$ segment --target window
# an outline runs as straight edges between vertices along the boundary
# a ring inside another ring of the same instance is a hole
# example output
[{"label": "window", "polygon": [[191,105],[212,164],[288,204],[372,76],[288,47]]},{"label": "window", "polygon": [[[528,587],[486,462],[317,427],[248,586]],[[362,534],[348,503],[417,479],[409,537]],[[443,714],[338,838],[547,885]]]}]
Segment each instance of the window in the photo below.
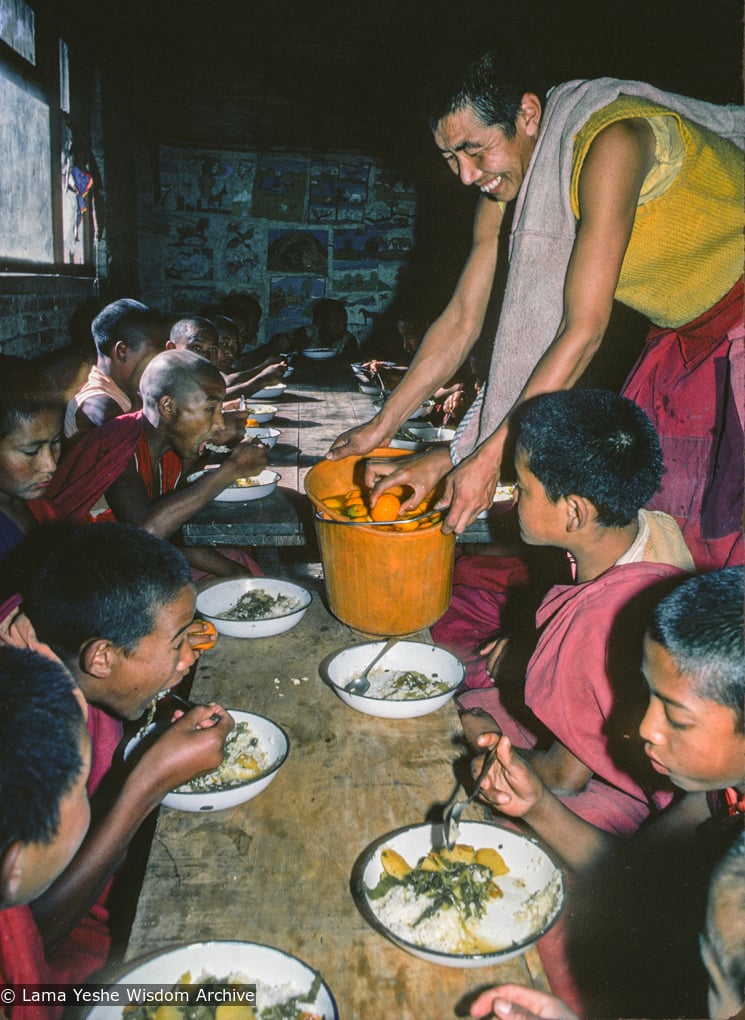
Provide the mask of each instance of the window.
[{"label": "window", "polygon": [[59,35],[57,25],[47,22],[23,0],[0,0],[0,269],[8,271],[65,271],[65,267],[85,266],[92,272],[94,180],[90,167],[89,106],[87,99],[87,82],[81,61],[76,65],[74,49]]}]

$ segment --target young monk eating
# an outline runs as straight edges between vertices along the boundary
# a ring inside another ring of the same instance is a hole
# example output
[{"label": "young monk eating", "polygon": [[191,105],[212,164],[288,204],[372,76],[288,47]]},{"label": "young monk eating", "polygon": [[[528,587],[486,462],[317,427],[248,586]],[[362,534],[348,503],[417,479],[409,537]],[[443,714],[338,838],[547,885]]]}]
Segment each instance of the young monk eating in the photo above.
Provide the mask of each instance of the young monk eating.
[{"label": "young monk eating", "polygon": [[[82,521],[103,493],[115,519],[141,526],[159,537],[171,538],[193,514],[238,478],[257,474],[268,460],[265,446],[243,440],[217,468],[206,473],[191,485],[182,486],[183,464],[196,458],[205,443],[223,427],[222,406],[225,386],[219,371],[202,357],[188,351],[166,351],[154,357],[141,377],[142,411],[122,416],[88,433],[62,461],[44,497],[30,506],[37,519]],[[243,576],[262,572],[249,553],[236,549],[234,559],[213,547],[186,547],[185,554],[195,569],[217,576]]]},{"label": "young monk eating", "polygon": [[[700,998],[703,986],[688,988],[700,976],[695,969],[696,933],[703,921],[699,894],[712,863],[728,844],[742,835],[745,817],[745,650],[743,646],[743,611],[745,576],[741,568],[729,568],[685,580],[657,604],[644,639],[642,668],[649,692],[649,704],[638,731],[651,768],[672,781],[684,794],[626,844],[576,816],[550,791],[505,735],[483,732],[473,742],[481,751],[497,746],[497,759],[481,786],[481,796],[503,814],[523,820],[580,875],[583,888],[592,878],[594,891],[610,890],[611,911],[603,900],[606,922],[587,927],[607,968],[621,970],[612,987],[627,1000],[623,1006],[617,997],[605,1006],[622,1016],[703,1015],[699,1012],[679,1012],[680,1002],[664,1002],[665,1013],[650,1012],[652,990],[666,979],[666,994]],[[587,945],[572,958],[581,966]],[[665,953],[676,961],[673,966],[659,962]],[[604,986],[596,973],[591,979],[596,990]],[[615,935],[620,945],[607,950]],[[635,993],[645,1001],[633,1003]]]},{"label": "young monk eating", "polygon": [[179,718],[136,763],[122,781],[112,773],[112,760],[123,733],[122,720],[138,720],[160,693],[177,685],[198,659],[188,639],[196,604],[188,563],[174,546],[127,524],[103,522],[75,529],[58,542],[38,569],[26,609],[37,634],[67,666],[89,705],[88,724],[93,749],[89,785],[95,818],[87,839],[61,876],[31,907],[43,938],[49,965],[62,974],[71,966],[92,973],[105,963],[110,941],[105,907],[109,882],[138,827],[171,789],[221,764],[225,738],[232,727],[232,718],[217,705],[197,706]]},{"label": "young monk eating", "polygon": [[[472,738],[479,730],[501,728],[526,754],[546,785],[565,797],[572,810],[608,831],[626,835],[635,831],[650,811],[665,804],[671,795],[650,780],[632,741],[628,739],[642,714],[644,695],[636,667],[646,620],[641,594],[684,569],[694,569],[677,523],[666,514],[641,509],[658,487],[662,471],[660,447],[649,419],[631,401],[605,390],[573,390],[546,394],[525,405],[518,424],[516,455],[516,494],[521,536],[525,543],[563,548],[574,563],[575,583],[553,586],[540,605],[536,619],[538,635],[524,675],[524,692],[519,684],[468,692],[459,699],[465,733]],[[620,646],[624,656],[612,654]]]},{"label": "young monk eating", "polygon": [[[88,829],[90,814],[86,785],[90,764],[90,740],[85,725],[82,700],[68,673],[61,664],[27,650],[3,647],[0,656],[0,833],[0,984],[43,984],[52,980],[45,961],[42,942],[27,903],[43,894],[75,855]],[[45,1020],[50,1015],[42,1005],[17,1003],[3,1011],[13,1020]]]},{"label": "young monk eating", "polygon": [[110,303],[92,321],[91,330],[98,355],[85,383],[67,405],[64,423],[65,436],[69,438],[88,430],[139,406],[139,381],[148,362],[158,353],[164,350],[167,339],[167,330],[159,314],[137,300],[124,298]]}]

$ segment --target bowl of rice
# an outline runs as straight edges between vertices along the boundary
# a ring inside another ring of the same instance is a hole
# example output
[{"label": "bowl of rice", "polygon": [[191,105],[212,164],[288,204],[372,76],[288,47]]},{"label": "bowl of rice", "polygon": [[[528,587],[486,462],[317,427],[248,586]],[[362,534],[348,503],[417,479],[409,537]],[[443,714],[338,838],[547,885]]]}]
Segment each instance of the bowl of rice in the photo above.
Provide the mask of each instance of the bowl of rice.
[{"label": "bowl of rice", "polygon": [[236,479],[234,483],[215,495],[214,500],[218,502],[245,502],[263,498],[275,491],[281,476],[275,471],[264,469],[256,475],[243,478]]},{"label": "bowl of rice", "polygon": [[283,395],[287,388],[287,384],[283,383],[273,383],[258,390],[251,394],[251,399],[265,399],[272,400]]},{"label": "bowl of rice", "polygon": [[440,822],[411,825],[379,838],[360,855],[352,872],[352,890],[356,904],[370,925],[405,951],[428,962],[450,967],[475,968],[501,963],[522,953],[549,930],[559,917],[565,902],[565,884],[562,870],[540,842],[492,823],[462,822],[454,850],[446,851]]},{"label": "bowl of rice", "polygon": [[453,655],[444,649],[426,643],[402,640],[396,643],[373,668],[369,675],[370,686],[366,694],[354,694],[345,690],[346,685],[358,677],[384,646],[384,641],[354,645],[334,654],[322,664],[322,674],[342,701],[350,707],[365,714],[390,719],[399,719],[423,716],[439,709],[452,698],[464,675],[464,665]]},{"label": "bowl of rice", "polygon": [[272,420],[276,414],[278,409],[274,405],[259,403],[254,403],[247,401],[241,413],[245,412],[247,420],[251,420],[256,422],[260,425],[266,424]]},{"label": "bowl of rice", "polygon": [[[235,724],[226,739],[224,760],[216,770],[198,777],[168,793],[162,802],[167,807],[189,812],[202,812],[226,809],[253,799],[271,783],[289,753],[289,740],[284,730],[272,721],[262,716],[238,710],[229,710]],[[152,723],[141,730],[125,747],[124,756],[128,757],[141,741],[162,729],[161,723]]]},{"label": "bowl of rice", "polygon": [[245,427],[245,438],[250,439],[258,439],[261,443],[270,448],[276,445],[278,439],[281,433],[279,429],[268,427]]},{"label": "bowl of rice", "polygon": [[311,602],[311,593],[301,586],[285,580],[265,577],[237,578],[218,582],[198,594],[197,601],[197,614],[212,623],[220,634],[241,638],[271,637],[289,630],[301,621]]},{"label": "bowl of rice", "polygon": [[[287,1018],[304,1016],[325,1020],[338,1020],[339,1014],[331,991],[318,971],[297,957],[275,947],[249,942],[215,940],[172,947],[138,960],[130,961],[116,975],[117,984],[145,989],[152,985],[164,989],[163,1005],[142,998],[136,1005],[132,1002],[117,1011],[109,1001],[96,1005],[87,1015],[87,1020],[121,1020],[123,1014],[129,1020],[149,1020],[156,1015],[167,1016],[174,1020],[190,1020],[195,1014],[209,1018],[224,1010],[222,1016]],[[222,1001],[217,996],[212,1000],[208,998],[208,988],[203,993],[206,997],[201,1003],[183,1002],[175,999],[176,985],[183,992],[185,985],[196,998],[197,986],[216,985],[217,994],[223,986],[255,986],[255,1001],[247,1000],[238,1004],[214,1005]]]}]

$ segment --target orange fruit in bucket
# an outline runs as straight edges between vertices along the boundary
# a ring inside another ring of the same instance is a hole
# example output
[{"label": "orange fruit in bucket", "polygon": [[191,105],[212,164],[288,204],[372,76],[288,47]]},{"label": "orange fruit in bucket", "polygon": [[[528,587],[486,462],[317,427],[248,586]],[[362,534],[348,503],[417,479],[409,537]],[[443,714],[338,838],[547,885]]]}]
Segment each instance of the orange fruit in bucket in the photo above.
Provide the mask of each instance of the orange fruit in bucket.
[{"label": "orange fruit in bucket", "polygon": [[375,504],[369,511],[373,521],[380,522],[395,521],[400,515],[401,505],[400,501],[396,496],[389,492],[384,492],[378,498]]}]

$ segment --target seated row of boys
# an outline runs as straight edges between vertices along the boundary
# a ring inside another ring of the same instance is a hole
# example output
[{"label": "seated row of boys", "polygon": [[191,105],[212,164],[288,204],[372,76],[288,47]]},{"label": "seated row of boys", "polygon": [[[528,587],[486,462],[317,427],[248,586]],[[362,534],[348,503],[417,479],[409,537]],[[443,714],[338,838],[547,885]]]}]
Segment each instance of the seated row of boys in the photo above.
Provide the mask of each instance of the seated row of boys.
[{"label": "seated row of boys", "polygon": [[120,299],[106,306],[92,321],[91,330],[96,349],[96,362],[92,365],[87,380],[70,401],[65,411],[64,434],[68,439],[123,413],[128,413],[140,406],[139,382],[146,366],[155,355],[169,348],[194,351],[214,364],[224,376],[227,397],[248,395],[280,377],[287,365],[281,358],[269,357],[261,361],[251,354],[251,367],[235,372],[234,364],[242,348],[240,324],[225,313],[220,304],[209,308],[204,316],[191,316],[177,319],[170,326],[161,315],[140,302],[130,299]]},{"label": "seated row of boys", "polygon": [[[499,812],[524,819],[578,871],[618,837],[629,837],[665,808],[665,831],[692,829],[711,814],[732,819],[741,832],[745,813],[745,755],[743,621],[743,570],[737,567],[691,580],[662,603],[667,608],[644,641],[652,604],[695,569],[679,528],[669,515],[642,509],[659,486],[663,468],[657,436],[645,414],[634,403],[607,391],[575,390],[543,395],[524,405],[515,421],[516,502],[522,542],[562,549],[568,554],[572,578],[547,590],[535,616],[535,626],[511,633],[499,586],[477,592],[483,604],[474,611],[473,591],[456,589],[446,616],[431,629],[436,641],[472,658],[464,692],[457,698],[465,736],[478,753],[499,742],[500,754],[483,785],[484,795]],[[618,989],[599,1003],[595,975],[586,973],[587,946],[578,948],[578,904],[538,945],[550,983],[584,1016],[620,1009]],[[669,1015],[685,1015],[703,986],[693,965],[682,979],[676,971],[679,1000],[671,1006],[669,985],[662,993]],[[719,738],[686,748],[685,735],[678,739],[682,761],[666,746],[677,727],[701,733],[701,705]],[[649,1015],[651,991],[639,965],[620,985],[643,996],[622,1015]],[[692,908],[686,923],[678,925],[671,919],[666,939],[677,947],[696,948]],[[513,563],[490,556],[488,567],[503,583],[509,600]],[[674,788],[725,791],[718,798],[678,799]],[[689,882],[704,883],[711,867],[695,862]],[[642,660],[652,703],[644,715],[645,691],[638,668]],[[602,921],[591,928],[595,942],[604,942]],[[473,651],[497,630],[501,639],[487,642],[480,656]],[[588,885],[582,882],[573,891],[581,905]],[[664,881],[648,899],[659,903]],[[625,896],[639,911],[644,898]],[[630,955],[605,953],[606,961]],[[644,747],[634,738],[640,726]],[[664,909],[655,923],[664,925]]]},{"label": "seated row of boys", "polygon": [[[170,789],[219,765],[232,720],[218,705],[198,706],[186,713],[174,712],[172,726],[122,777],[113,758],[122,738],[122,720],[138,720],[158,695],[178,685],[199,657],[192,647],[195,594],[187,561],[173,545],[130,525],[105,522],[73,529],[57,540],[35,571],[23,604],[29,620],[12,609],[3,629],[5,640],[56,656],[63,663],[5,648],[0,659],[0,701],[4,707],[2,725],[11,725],[5,710],[25,711],[25,697],[41,699],[36,680],[62,692],[48,702],[61,717],[36,744],[24,725],[4,735],[3,755],[14,745],[24,752],[13,772],[3,768],[0,784],[3,818],[13,804],[38,804],[39,823],[29,811],[29,827],[3,825],[3,906],[33,902],[0,911],[0,981],[37,984],[82,981],[105,963],[110,945],[106,906],[112,876],[139,826]],[[11,1015],[28,1020],[51,1015],[41,1007],[19,1005]],[[54,811],[42,801],[42,791],[60,800],[69,790],[71,803]],[[24,855],[30,871],[42,856],[50,870],[24,880]],[[89,815],[80,790],[86,789],[91,802],[92,825],[84,837]],[[66,669],[74,679],[77,701],[70,702]],[[73,737],[74,748],[58,762],[55,757]],[[59,751],[48,751],[52,740]],[[66,733],[58,733],[65,719]]]},{"label": "seated row of boys", "polygon": [[[194,462],[207,441],[218,438],[223,428],[224,381],[218,370],[203,358],[188,351],[168,351],[154,356],[142,373],[139,383],[143,409],[116,417],[84,433],[60,461],[62,412],[53,395],[39,394],[33,363],[5,358],[0,379],[0,557],[22,542],[40,521],[86,521],[101,497],[105,496],[109,516],[147,528],[160,537],[171,538],[196,511],[238,478],[254,474],[267,463],[266,448],[247,439],[237,444],[221,464],[188,486],[181,485],[185,464]],[[262,573],[249,551],[189,546],[185,552],[197,575],[236,576]]]},{"label": "seated row of boys", "polygon": [[[539,397],[519,417],[517,446],[518,510],[523,541],[566,549],[573,559],[576,583],[551,590],[537,615],[541,631],[528,663],[524,690],[482,688],[461,696],[465,730],[473,742],[481,731],[503,730],[527,750],[540,777],[572,807],[573,817],[583,818],[607,832],[631,835],[649,813],[667,805],[671,791],[655,790],[634,735],[641,712],[640,689],[634,673],[641,656],[643,626],[655,583],[693,568],[676,524],[664,515],[641,510],[659,484],[662,467],[656,438],[645,416],[630,402],[607,392],[578,390]],[[166,444],[157,442],[158,428],[145,413],[146,427],[122,432],[121,420],[96,430],[98,438],[84,456],[65,461],[52,480],[55,436],[17,430],[19,423],[35,416],[16,416],[0,441],[0,494],[15,470],[17,487],[10,492],[11,511],[31,508],[39,519],[83,516],[99,493],[100,476],[133,456],[127,444],[147,433],[157,454],[187,448],[199,410],[218,396],[205,382],[211,367],[202,361],[197,371],[200,384],[184,383],[193,402],[164,391],[155,401],[157,420],[165,420]],[[736,804],[743,798],[745,749],[739,748],[741,773],[722,784]],[[35,482],[25,463],[36,450],[45,458],[44,478]],[[151,365],[179,363],[197,365],[192,354],[159,355]],[[169,518],[155,502],[152,515],[133,520],[152,529]],[[553,986],[561,988],[561,975],[552,974],[547,963]],[[171,506],[177,514],[181,494],[173,493]],[[150,365],[142,375],[141,388],[146,393]],[[99,437],[114,426],[108,447]],[[733,595],[741,616],[742,596]]]},{"label": "seated row of boys", "polygon": [[[1,845],[0,980],[11,984],[80,981],[100,968],[108,950],[105,907],[108,883],[136,829],[169,789],[218,764],[232,719],[216,705],[200,706],[175,719],[162,738],[121,779],[113,764],[122,719],[137,720],[155,697],[176,685],[197,659],[188,636],[196,602],[186,562],[171,545],[129,525],[103,523],[74,529],[55,544],[37,570],[24,606],[37,632],[31,644],[57,655],[75,680],[75,689],[59,663],[28,651],[0,648],[0,756],[0,801],[4,838]],[[742,628],[744,591],[742,571],[733,568],[685,580],[657,604],[645,636],[643,668],[650,696],[640,732],[646,756],[686,794],[627,847],[580,819],[554,798],[504,737],[489,731],[474,738],[479,749],[498,744],[498,761],[484,789],[489,799],[506,815],[525,818],[574,870],[585,876],[599,866],[603,884],[614,886],[614,871],[632,891],[647,874],[653,854],[662,847],[663,866],[670,869],[695,827],[709,815],[710,796],[733,784],[741,793],[745,740]],[[741,827],[716,843],[734,842],[734,849],[717,873],[710,899],[703,958],[712,978],[710,1017],[731,1017],[745,998],[745,962],[741,938],[745,917],[742,886],[729,886],[722,875],[742,876],[743,835]],[[504,1016],[511,1000],[517,1017],[522,993],[510,988],[494,990],[474,1003],[472,1016]],[[46,1007],[18,1005],[10,1011],[11,1020],[40,1020],[51,1016]],[[528,998],[539,1016],[572,1017],[554,1000]],[[654,941],[673,936],[660,915],[653,917],[650,934]],[[688,885],[676,892],[686,914],[698,910]],[[11,643],[28,634],[17,617],[5,634]],[[84,789],[91,797],[93,821],[87,835],[88,812]],[[590,937],[603,944],[603,930],[594,924]],[[658,1015],[650,1010],[622,1015]],[[593,970],[600,985],[605,974]]]}]

